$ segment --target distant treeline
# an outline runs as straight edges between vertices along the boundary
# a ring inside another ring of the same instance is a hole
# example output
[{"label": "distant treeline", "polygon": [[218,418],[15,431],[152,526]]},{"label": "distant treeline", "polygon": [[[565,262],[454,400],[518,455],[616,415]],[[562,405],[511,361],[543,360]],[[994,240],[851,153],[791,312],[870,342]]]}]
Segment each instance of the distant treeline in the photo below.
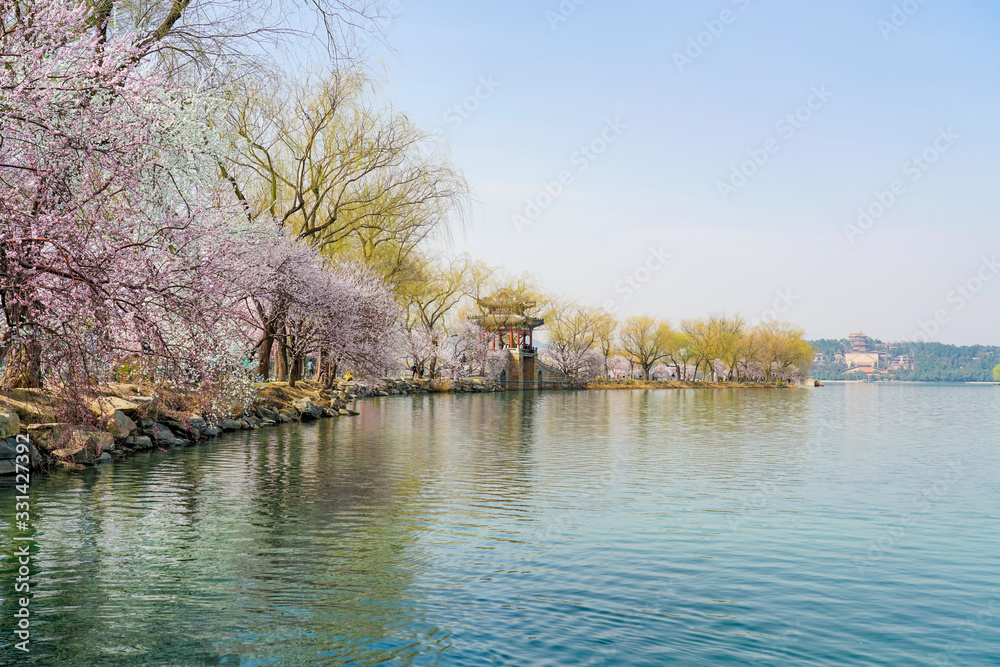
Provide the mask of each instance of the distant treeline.
[{"label": "distant treeline", "polygon": [[[958,346],[939,343],[905,342],[887,344],[875,340],[876,351],[883,355],[881,366],[887,369],[891,361],[907,355],[912,361],[912,367],[889,370],[878,378],[903,381],[958,382],[994,381],[993,369],[1000,363],[1000,346]],[[849,340],[822,339],[809,342],[817,353],[823,357],[814,362],[811,373],[819,379],[863,379],[866,375],[860,371],[848,372],[845,362],[835,360],[836,355],[850,350]]]}]

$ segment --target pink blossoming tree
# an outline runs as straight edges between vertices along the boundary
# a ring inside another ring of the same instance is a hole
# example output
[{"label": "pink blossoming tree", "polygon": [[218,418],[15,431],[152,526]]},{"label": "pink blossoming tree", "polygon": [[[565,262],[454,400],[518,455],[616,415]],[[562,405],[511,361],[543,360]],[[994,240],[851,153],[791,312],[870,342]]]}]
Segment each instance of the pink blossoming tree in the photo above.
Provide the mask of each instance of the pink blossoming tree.
[{"label": "pink blossoming tree", "polygon": [[255,234],[230,205],[226,190],[218,187],[214,155],[217,142],[204,123],[207,102],[198,95],[140,67],[142,53],[127,34],[107,40],[91,23],[87,6],[59,0],[22,3],[0,0],[0,137],[0,307],[3,315],[0,356],[5,366],[0,382],[3,387],[41,387],[44,378],[63,386],[87,386],[113,377],[115,368],[129,360],[143,365],[149,373],[200,380],[241,358],[239,323],[232,312],[244,287],[233,275],[228,259],[242,251],[242,239]]},{"label": "pink blossoming tree", "polygon": [[324,262],[308,245],[290,239],[277,231],[275,238],[261,237],[255,251],[246,255],[245,276],[247,283],[245,318],[254,332],[252,336],[258,349],[258,373],[267,378],[272,357],[278,367],[278,376],[294,385],[301,377],[308,355],[316,354],[331,380],[338,368],[350,368],[356,373],[370,377],[382,377],[396,365],[400,344],[397,308],[391,291],[373,271],[357,264]]}]

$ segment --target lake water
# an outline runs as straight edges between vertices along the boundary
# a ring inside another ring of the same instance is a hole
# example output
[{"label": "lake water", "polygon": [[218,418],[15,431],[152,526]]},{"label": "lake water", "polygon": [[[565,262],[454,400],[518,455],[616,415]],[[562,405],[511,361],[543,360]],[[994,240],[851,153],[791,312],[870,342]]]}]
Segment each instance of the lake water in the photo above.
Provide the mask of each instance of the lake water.
[{"label": "lake water", "polygon": [[[1000,388],[968,385],[852,384],[805,390],[681,390],[396,397],[364,401],[360,417],[240,433],[198,447],[139,455],[118,465],[35,480],[32,489],[36,544],[31,654],[12,649],[13,526],[2,522],[2,663],[68,665],[435,665],[1000,664]],[[13,518],[13,486],[0,483],[0,519]]]}]

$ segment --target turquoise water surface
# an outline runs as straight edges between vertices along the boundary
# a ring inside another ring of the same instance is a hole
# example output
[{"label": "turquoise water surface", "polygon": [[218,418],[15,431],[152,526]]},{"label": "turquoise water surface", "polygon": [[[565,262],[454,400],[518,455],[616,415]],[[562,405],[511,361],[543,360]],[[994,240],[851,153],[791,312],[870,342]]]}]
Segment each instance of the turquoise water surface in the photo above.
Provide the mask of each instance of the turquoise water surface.
[{"label": "turquoise water surface", "polygon": [[31,654],[13,648],[13,481],[0,482],[0,544],[4,553],[0,663],[48,665],[714,665],[719,664],[1000,665],[1000,388],[984,385],[849,384],[811,390],[681,390],[396,397],[364,401],[360,417],[233,434],[207,445],[139,455],[113,466],[33,480],[35,539]]}]

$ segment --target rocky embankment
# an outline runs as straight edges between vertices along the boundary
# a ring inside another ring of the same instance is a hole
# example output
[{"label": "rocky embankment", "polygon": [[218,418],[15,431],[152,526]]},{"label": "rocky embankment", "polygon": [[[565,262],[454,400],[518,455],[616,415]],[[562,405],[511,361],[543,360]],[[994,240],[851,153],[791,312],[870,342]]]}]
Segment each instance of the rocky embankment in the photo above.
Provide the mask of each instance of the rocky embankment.
[{"label": "rocky embankment", "polygon": [[134,385],[115,385],[91,404],[92,424],[85,425],[56,421],[58,412],[48,396],[40,390],[13,390],[0,397],[0,474],[12,474],[15,470],[16,435],[27,434],[31,441],[30,457],[32,467],[45,469],[72,468],[109,463],[139,451],[180,447],[203,443],[223,433],[259,428],[288,422],[347,417],[359,414],[353,405],[358,393],[355,383],[343,382],[328,390],[305,382],[292,389],[285,383],[268,383],[260,386],[258,398],[248,410],[224,419],[211,420],[197,414],[185,414],[163,398],[144,394],[141,387]]},{"label": "rocky embankment", "polygon": [[435,393],[485,393],[503,391],[498,381],[481,378],[472,378],[460,379],[440,378],[432,379],[414,378],[412,379],[384,379],[376,386],[369,387],[364,385],[358,385],[359,396],[378,396],[401,395]]},{"label": "rocky embankment", "polygon": [[498,382],[481,379],[452,380],[448,379],[388,379],[372,385],[342,380],[330,388],[302,380],[293,388],[286,383],[275,382],[259,385],[257,399],[248,410],[224,419],[211,420],[197,414],[186,414],[166,400],[136,385],[114,385],[90,406],[94,422],[88,426],[57,421],[58,411],[47,394],[40,390],[11,390],[0,396],[0,475],[15,474],[17,435],[26,434],[30,439],[30,462],[33,469],[74,469],[113,462],[140,451],[189,446],[209,441],[223,433],[255,429],[293,421],[304,422],[327,418],[339,418],[357,415],[356,400],[362,397],[459,392],[464,393],[501,391]]}]

